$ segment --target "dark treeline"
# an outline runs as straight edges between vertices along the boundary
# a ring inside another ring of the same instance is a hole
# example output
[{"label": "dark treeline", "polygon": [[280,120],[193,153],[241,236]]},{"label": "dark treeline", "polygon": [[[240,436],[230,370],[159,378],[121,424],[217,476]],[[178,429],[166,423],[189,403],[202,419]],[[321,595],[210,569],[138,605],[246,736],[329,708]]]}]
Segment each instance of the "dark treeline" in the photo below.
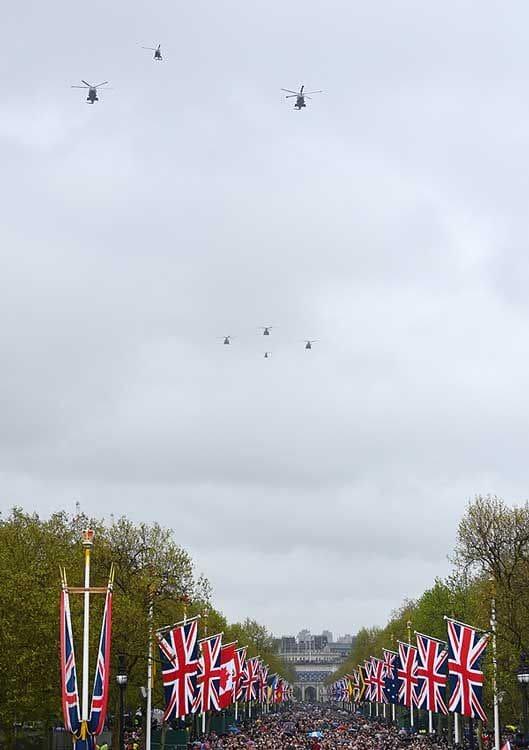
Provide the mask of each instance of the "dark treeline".
[{"label": "dark treeline", "polygon": [[[498,691],[502,724],[519,723],[522,709],[520,688],[516,677],[521,654],[529,649],[529,503],[510,508],[501,498],[477,496],[469,505],[459,525],[456,546],[450,558],[454,569],[446,580],[436,579],[431,587],[415,600],[405,600],[399,609],[392,613],[386,627],[365,627],[360,630],[351,653],[339,674],[345,674],[371,656],[381,656],[383,648],[395,649],[399,640],[408,641],[408,622],[411,622],[412,638],[415,631],[446,640],[446,624],[443,617],[447,615],[490,632],[491,602],[495,596],[497,616]],[[490,643],[483,666],[485,674],[484,701],[489,720],[492,721],[492,648]]]},{"label": "dark treeline", "polygon": [[[240,645],[247,645],[250,656],[259,654],[270,666],[270,673],[279,672],[287,679],[292,679],[291,670],[275,655],[272,635],[262,625],[248,618],[243,622],[230,624],[214,605],[208,580],[195,575],[193,562],[188,553],[174,541],[172,532],[155,524],[134,524],[124,517],[109,523],[80,514],[72,517],[64,513],[56,513],[46,520],[15,508],[0,524],[0,734],[8,747],[13,746],[15,723],[41,722],[44,736],[48,727],[62,724],[59,658],[59,566],[66,566],[69,585],[82,585],[84,560],[81,542],[81,531],[89,525],[96,533],[91,569],[91,585],[105,586],[111,562],[115,563],[110,714],[117,710],[117,689],[112,678],[116,673],[118,653],[126,654],[129,679],[127,702],[133,710],[142,705],[140,687],[146,684],[149,601],[154,601],[154,627],[160,627],[182,619],[186,605],[188,617],[201,613],[200,634],[224,632],[223,642],[238,640]],[[91,664],[93,670],[101,623],[103,596],[93,596],[91,604]],[[71,600],[77,664],[81,669],[82,597],[72,595]],[[157,665],[153,705],[163,706],[160,671]]]}]

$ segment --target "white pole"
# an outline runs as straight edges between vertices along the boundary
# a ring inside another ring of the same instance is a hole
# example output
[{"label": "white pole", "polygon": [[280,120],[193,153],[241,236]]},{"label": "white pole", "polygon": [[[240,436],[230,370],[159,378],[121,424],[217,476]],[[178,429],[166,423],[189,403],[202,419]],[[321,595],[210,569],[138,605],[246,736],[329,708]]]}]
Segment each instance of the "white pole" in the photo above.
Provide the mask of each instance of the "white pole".
[{"label": "white pole", "polygon": [[497,654],[496,631],[496,607],[495,596],[493,592],[493,596],[491,600],[491,619],[492,641],[492,647],[493,679],[493,701],[494,723],[494,746],[495,750],[500,750],[500,728],[499,705],[498,687],[497,680]]},{"label": "white pole", "polygon": [[235,701],[235,722],[237,722],[238,718],[238,703],[239,702]]},{"label": "white pole", "polygon": [[414,716],[413,703],[411,700],[410,705],[410,727],[413,728],[414,726]]},{"label": "white pole", "polygon": [[249,718],[251,718],[252,714],[252,703],[251,699],[248,703],[248,708],[249,706],[248,713]]},{"label": "white pole", "polygon": [[152,673],[153,651],[153,599],[151,598],[149,606],[149,611],[148,615],[149,619],[148,657],[147,674],[147,681],[146,732],[146,750],[151,750],[151,728],[152,720],[151,716],[152,712]]},{"label": "white pole", "polygon": [[386,704],[383,704],[383,717],[385,720],[386,716]]},{"label": "white pole", "polygon": [[396,708],[395,704],[392,704],[392,721],[395,722],[396,716]]},{"label": "white pole", "polygon": [[206,729],[206,712],[203,712],[202,715],[202,734],[205,735]]},{"label": "white pole", "polygon": [[94,533],[87,529],[83,534],[83,544],[85,551],[84,600],[83,642],[83,667],[82,690],[82,709],[81,718],[86,732],[86,723],[88,720],[88,694],[89,672],[89,608],[90,596],[89,592],[90,584],[90,558]]},{"label": "white pole", "polygon": [[433,713],[430,709],[429,714],[429,733],[432,734],[433,734]]},{"label": "white pole", "polygon": [[460,717],[458,713],[454,713],[454,738],[456,745],[460,744]]}]

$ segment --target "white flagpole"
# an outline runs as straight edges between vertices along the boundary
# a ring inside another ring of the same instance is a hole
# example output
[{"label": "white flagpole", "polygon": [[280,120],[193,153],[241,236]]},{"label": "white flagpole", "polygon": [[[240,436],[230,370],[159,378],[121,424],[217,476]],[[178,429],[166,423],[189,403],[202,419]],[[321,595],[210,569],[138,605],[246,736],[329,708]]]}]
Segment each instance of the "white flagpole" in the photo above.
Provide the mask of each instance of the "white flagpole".
[{"label": "white flagpole", "polygon": [[93,544],[94,532],[90,529],[86,529],[83,533],[83,545],[85,552],[84,599],[83,643],[83,665],[82,688],[82,711],[81,715],[82,725],[82,736],[84,737],[86,732],[88,719],[88,694],[89,672],[89,615],[90,561],[91,551]]},{"label": "white flagpole", "polygon": [[146,750],[151,750],[152,699],[152,673],[153,651],[153,598],[151,597],[148,616],[149,620],[148,656],[147,675],[147,691],[146,722]]},{"label": "white flagpole", "polygon": [[494,746],[495,750],[500,750],[500,729],[499,702],[497,678],[497,654],[496,631],[496,612],[495,589],[495,582],[492,576],[493,592],[491,603],[491,620],[490,620],[492,635],[492,653],[493,675],[493,701],[494,723]]},{"label": "white flagpole", "polygon": [[392,705],[392,721],[395,722],[396,716],[396,707],[394,703]]},{"label": "white flagpole", "polygon": [[433,713],[430,709],[429,712],[429,734],[433,734]]},{"label": "white flagpole", "polygon": [[455,744],[458,745],[460,744],[460,716],[458,713],[454,713],[454,736]]}]

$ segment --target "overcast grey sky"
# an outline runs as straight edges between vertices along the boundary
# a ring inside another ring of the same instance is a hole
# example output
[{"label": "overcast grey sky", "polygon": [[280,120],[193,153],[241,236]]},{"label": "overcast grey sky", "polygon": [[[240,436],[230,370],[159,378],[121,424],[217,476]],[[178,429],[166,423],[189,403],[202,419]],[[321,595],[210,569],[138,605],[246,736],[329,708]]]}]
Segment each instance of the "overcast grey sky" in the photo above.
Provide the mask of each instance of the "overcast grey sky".
[{"label": "overcast grey sky", "polygon": [[[215,601],[230,619],[254,616],[278,634],[309,628],[348,632],[386,620],[390,610],[446,573],[459,517],[474,493],[497,493],[514,502],[527,498],[528,352],[529,8],[526,2],[297,0],[143,1],[41,2],[22,0],[3,8],[0,143],[2,219],[0,226],[0,505],[48,513],[56,508],[119,515],[170,525],[214,586]],[[301,85],[325,91],[297,113],[279,90]],[[71,83],[111,81],[93,107]],[[140,46],[160,43],[166,59],[158,65]],[[267,322],[277,324],[268,340],[256,328]],[[312,351],[304,351],[302,338],[319,339]],[[234,335],[232,346],[221,345],[225,334]]]}]

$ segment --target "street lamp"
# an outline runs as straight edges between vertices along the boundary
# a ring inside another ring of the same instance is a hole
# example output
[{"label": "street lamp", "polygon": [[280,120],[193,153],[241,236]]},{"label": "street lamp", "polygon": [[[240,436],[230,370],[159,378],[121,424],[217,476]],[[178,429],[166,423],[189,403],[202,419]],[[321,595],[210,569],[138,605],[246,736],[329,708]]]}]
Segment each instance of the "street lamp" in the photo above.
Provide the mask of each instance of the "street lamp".
[{"label": "street lamp", "polygon": [[118,672],[115,679],[119,689],[119,750],[124,750],[124,694],[128,681],[128,677],[126,669],[125,654],[119,654],[118,659]]},{"label": "street lamp", "polygon": [[528,707],[528,699],[529,669],[528,656],[527,652],[523,651],[520,656],[520,661],[517,673],[517,677],[522,693],[523,726],[524,738],[527,738],[529,734]]}]

